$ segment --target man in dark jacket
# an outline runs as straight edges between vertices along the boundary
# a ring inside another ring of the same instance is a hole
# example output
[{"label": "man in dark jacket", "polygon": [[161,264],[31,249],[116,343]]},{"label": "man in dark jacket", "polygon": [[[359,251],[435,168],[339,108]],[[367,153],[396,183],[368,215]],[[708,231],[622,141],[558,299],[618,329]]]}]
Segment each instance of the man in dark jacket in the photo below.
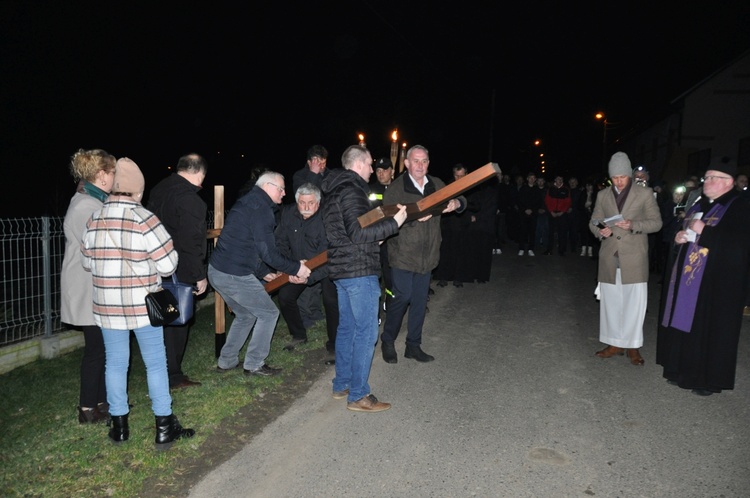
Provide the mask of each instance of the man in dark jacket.
[{"label": "man in dark jacket", "polygon": [[[389,363],[397,363],[397,357],[394,344],[399,332],[408,307],[409,313],[405,357],[422,362],[430,362],[435,358],[421,350],[422,329],[425,317],[432,270],[438,265],[442,237],[440,216],[427,215],[404,225],[397,235],[387,240],[393,292],[388,308],[381,338],[383,359]],[[415,203],[445,186],[442,180],[427,175],[429,164],[429,154],[426,148],[416,144],[408,150],[405,160],[406,173],[397,177],[386,191],[384,197],[384,205]],[[450,200],[443,212],[462,211],[467,207],[466,198],[460,196]]]},{"label": "man in dark jacket", "polygon": [[[393,180],[394,167],[389,157],[382,157],[376,161],[374,167],[376,180],[369,182],[370,193],[369,198],[373,207],[378,207],[383,205],[383,195]],[[381,276],[381,285],[383,292],[381,299],[382,306],[379,307],[379,314],[387,309],[389,301],[389,294],[391,294],[391,290],[390,268],[388,264],[387,244],[383,242],[380,246]],[[379,325],[381,321],[380,315],[378,321]]]},{"label": "man in dark jacket", "polygon": [[[147,208],[159,218],[171,236],[179,256],[176,278],[181,282],[195,285],[197,295],[201,295],[206,291],[208,283],[206,269],[207,205],[198,195],[207,172],[207,163],[203,157],[192,152],[180,158],[176,167],[176,172],[159,182],[151,191]],[[200,382],[191,380],[183,372],[181,367],[188,339],[190,323],[178,326],[164,326],[163,330],[167,359],[170,388],[175,389],[195,386],[199,386]]]},{"label": "man in dark jacket", "polygon": [[294,193],[303,183],[311,183],[320,188],[324,180],[330,171],[326,168],[327,164],[328,151],[323,145],[313,145],[308,150],[306,156],[306,164],[300,169],[293,174],[293,180],[292,185]]},{"label": "man in dark jacket", "polygon": [[[327,167],[328,150],[322,145],[313,145],[307,150],[306,157],[306,164],[293,174],[292,187],[292,192],[296,192],[299,187],[306,183],[310,183],[321,189],[324,178],[330,173]],[[301,306],[301,312],[304,326],[308,327],[312,325],[323,318],[323,312],[320,305],[321,297],[321,288],[317,284],[306,288],[298,300]]]},{"label": "man in dark jacket", "polygon": [[347,409],[362,412],[379,412],[389,409],[391,405],[378,400],[371,392],[368,380],[378,334],[377,314],[380,291],[379,277],[380,271],[380,258],[379,242],[396,233],[406,218],[406,209],[403,205],[396,215],[363,228],[357,218],[372,209],[368,196],[369,189],[367,183],[372,172],[372,156],[364,146],[354,145],[347,148],[342,155],[343,169],[333,170],[323,182],[323,216],[328,242],[328,271],[337,288],[339,308],[339,326],[336,339],[335,376],[333,380],[333,398],[338,399],[347,398]]},{"label": "man in dark jacket", "polygon": [[278,275],[269,268],[288,274],[290,283],[305,283],[312,271],[302,262],[289,259],[279,252],[274,236],[275,222],[274,205],[280,204],[285,192],[284,175],[273,171],[265,171],[258,179],[252,190],[237,200],[228,215],[209,262],[208,276],[212,285],[235,314],[218,361],[217,372],[223,373],[238,366],[238,356],[252,330],[252,337],[247,348],[243,366],[246,375],[269,376],[280,374],[281,369],[268,366],[265,361],[270,351],[270,345],[279,315],[278,308],[266,291],[262,281],[270,281]]},{"label": "man in dark jacket", "polygon": [[[275,231],[276,240],[281,254],[296,260],[308,260],[327,250],[328,244],[322,217],[318,212],[321,199],[321,190],[311,183],[305,183],[299,187],[295,193],[296,204],[284,206],[281,216],[280,222]],[[338,324],[338,300],[335,286],[328,277],[328,265],[323,265],[313,270],[305,285],[289,283],[281,287],[278,292],[279,307],[289,329],[292,339],[283,349],[293,350],[296,346],[307,342],[307,332],[303,322],[298,299],[307,287],[320,282],[325,312],[328,337],[326,348],[329,352],[335,352],[335,343]]]}]

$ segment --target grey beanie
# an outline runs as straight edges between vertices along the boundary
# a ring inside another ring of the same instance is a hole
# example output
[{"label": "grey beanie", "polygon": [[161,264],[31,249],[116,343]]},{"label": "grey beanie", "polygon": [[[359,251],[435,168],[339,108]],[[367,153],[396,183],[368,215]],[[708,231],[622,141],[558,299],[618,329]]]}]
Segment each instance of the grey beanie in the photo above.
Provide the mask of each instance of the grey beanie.
[{"label": "grey beanie", "polygon": [[632,170],[631,163],[626,153],[622,152],[616,152],[610,159],[608,167],[609,177],[621,176],[632,176]]}]

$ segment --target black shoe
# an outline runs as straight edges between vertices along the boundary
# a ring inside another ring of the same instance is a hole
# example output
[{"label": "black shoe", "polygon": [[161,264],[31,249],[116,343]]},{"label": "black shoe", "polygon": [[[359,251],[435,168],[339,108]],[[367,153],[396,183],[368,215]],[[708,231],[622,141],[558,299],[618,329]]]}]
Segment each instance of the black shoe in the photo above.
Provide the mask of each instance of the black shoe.
[{"label": "black shoe", "polygon": [[381,347],[383,359],[386,363],[394,364],[398,362],[396,350],[393,342],[382,342]]},{"label": "black shoe", "polygon": [[295,347],[301,344],[306,344],[308,340],[306,339],[308,338],[293,338],[292,340],[283,347],[283,349],[287,351],[291,351],[295,349]]},{"label": "black shoe", "polygon": [[217,365],[216,370],[217,373],[219,373],[223,374],[231,371],[237,368],[239,368],[240,365],[238,364],[233,367],[229,368],[223,368]]},{"label": "black shoe", "polygon": [[433,295],[435,292],[433,288],[432,290],[431,286],[428,291],[428,295]]},{"label": "black shoe", "polygon": [[461,288],[463,287],[463,283],[459,281],[454,281],[453,284],[454,287]]},{"label": "black shoe", "polygon": [[128,414],[120,416],[112,416],[107,425],[112,427],[107,435],[113,444],[121,444],[129,439],[129,431]]},{"label": "black shoe", "polygon": [[281,368],[277,368],[271,367],[264,363],[262,366],[257,369],[253,370],[244,369],[244,374],[248,376],[260,376],[265,377],[274,376],[280,374],[282,370]]},{"label": "black shoe", "polygon": [[182,389],[190,387],[194,387],[201,386],[201,382],[197,381],[194,381],[186,377],[182,380],[182,381],[174,385],[170,385],[170,390],[178,389]]},{"label": "black shoe", "polygon": [[167,416],[156,416],[155,419],[156,432],[155,441],[156,448],[159,450],[165,450],[169,449],[174,441],[183,438],[192,438],[195,434],[195,430],[190,428],[183,428],[174,414]]},{"label": "black shoe", "polygon": [[435,358],[421,350],[421,347],[418,345],[409,345],[407,344],[405,352],[404,357],[414,359],[419,362],[432,362]]},{"label": "black shoe", "polygon": [[442,287],[448,286],[447,285],[447,281],[443,280],[440,280],[437,284],[437,286]]},{"label": "black shoe", "polygon": [[109,420],[108,404],[107,406],[105,402],[106,407],[102,408],[99,406],[89,409],[82,409],[79,405],[78,410],[78,419],[80,424],[95,423]]},{"label": "black shoe", "polygon": [[692,393],[697,395],[705,397],[714,394],[712,391],[701,389],[692,389]]}]

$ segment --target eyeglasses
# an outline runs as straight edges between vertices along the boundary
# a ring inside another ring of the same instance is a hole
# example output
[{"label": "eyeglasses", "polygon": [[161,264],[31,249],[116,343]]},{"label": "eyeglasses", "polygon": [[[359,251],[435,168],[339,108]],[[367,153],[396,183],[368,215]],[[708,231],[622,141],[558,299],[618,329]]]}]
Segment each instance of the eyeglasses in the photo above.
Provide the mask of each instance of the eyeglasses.
[{"label": "eyeglasses", "polygon": [[702,178],[701,179],[702,182],[708,181],[727,180],[732,180],[732,178],[731,177],[727,177],[710,175]]},{"label": "eyeglasses", "polygon": [[281,187],[271,182],[266,182],[269,184],[275,187],[281,192],[285,192],[285,187]]}]

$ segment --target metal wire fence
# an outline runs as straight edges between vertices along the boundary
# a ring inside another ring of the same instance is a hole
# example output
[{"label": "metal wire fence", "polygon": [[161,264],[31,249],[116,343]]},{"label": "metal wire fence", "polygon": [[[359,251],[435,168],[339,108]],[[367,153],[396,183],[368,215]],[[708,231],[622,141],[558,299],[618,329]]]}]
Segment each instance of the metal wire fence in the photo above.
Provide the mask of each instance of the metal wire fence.
[{"label": "metal wire fence", "polygon": [[0,257],[3,269],[3,278],[0,299],[0,346],[43,335],[50,335],[56,331],[64,330],[60,320],[60,271],[64,250],[63,218],[42,217],[40,218],[0,219]]},{"label": "metal wire fence", "polygon": [[[61,294],[60,289],[60,275],[65,245],[63,226],[64,217],[0,219],[0,257],[3,275],[0,298],[0,347],[41,336],[47,336],[70,329],[60,319]],[[213,229],[213,211],[208,213],[208,227]],[[208,256],[214,246],[212,242],[207,244]]]}]

